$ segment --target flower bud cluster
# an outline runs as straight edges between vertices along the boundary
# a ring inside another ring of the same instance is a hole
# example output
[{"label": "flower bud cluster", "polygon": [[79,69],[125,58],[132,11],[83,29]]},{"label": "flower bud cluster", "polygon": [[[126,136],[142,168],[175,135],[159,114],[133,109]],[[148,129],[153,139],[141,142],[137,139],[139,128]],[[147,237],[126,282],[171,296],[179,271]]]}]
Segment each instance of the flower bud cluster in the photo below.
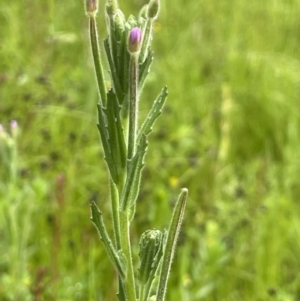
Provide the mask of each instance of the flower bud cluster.
[{"label": "flower bud cluster", "polygon": [[164,236],[162,232],[158,230],[152,229],[153,230],[148,230],[143,233],[141,237],[139,245],[140,245],[140,250],[139,255],[140,259],[139,278],[140,282],[144,284],[148,282],[153,280],[161,258],[163,254]]}]

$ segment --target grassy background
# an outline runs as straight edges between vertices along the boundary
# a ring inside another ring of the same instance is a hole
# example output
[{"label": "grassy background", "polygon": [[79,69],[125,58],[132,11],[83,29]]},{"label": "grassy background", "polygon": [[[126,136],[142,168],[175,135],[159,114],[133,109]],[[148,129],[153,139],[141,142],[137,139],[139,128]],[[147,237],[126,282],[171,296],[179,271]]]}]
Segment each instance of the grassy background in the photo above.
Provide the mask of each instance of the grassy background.
[{"label": "grassy background", "polygon": [[[142,232],[151,227],[162,229],[167,226],[173,204],[180,187],[189,187],[190,193],[183,229],[174,263],[167,299],[190,301],[295,301],[300,300],[300,203],[300,142],[299,94],[300,90],[300,1],[294,0],[246,1],[242,0],[163,1],[160,17],[155,27],[155,61],[141,103],[143,117],[163,83],[167,84],[170,92],[167,105],[150,139],[150,145],[137,212],[132,231],[133,241],[136,245]],[[89,218],[89,200],[96,200],[108,219],[107,180],[96,125],[97,94],[87,36],[87,20],[84,15],[82,1],[0,1],[0,122],[8,131],[10,120],[17,120],[19,124],[17,154],[10,157],[1,143],[0,199],[0,300],[63,300],[116,301],[115,275]],[[140,0],[128,1],[122,0],[120,4],[126,13],[137,13],[144,2]],[[102,2],[99,17],[99,35],[105,36]]]}]

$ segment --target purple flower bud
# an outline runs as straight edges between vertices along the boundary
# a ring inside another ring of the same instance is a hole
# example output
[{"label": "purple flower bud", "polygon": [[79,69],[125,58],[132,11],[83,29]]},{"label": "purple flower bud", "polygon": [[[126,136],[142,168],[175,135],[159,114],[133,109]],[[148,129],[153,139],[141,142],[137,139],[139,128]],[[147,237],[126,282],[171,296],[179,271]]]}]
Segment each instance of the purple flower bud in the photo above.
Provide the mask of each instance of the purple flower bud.
[{"label": "purple flower bud", "polygon": [[142,33],[140,29],[141,28],[135,27],[130,32],[128,42],[128,49],[130,53],[135,53],[139,51],[140,49],[142,38]]},{"label": "purple flower bud", "polygon": [[86,13],[90,16],[95,16],[97,14],[98,8],[98,0],[87,0],[85,1],[86,5]]}]

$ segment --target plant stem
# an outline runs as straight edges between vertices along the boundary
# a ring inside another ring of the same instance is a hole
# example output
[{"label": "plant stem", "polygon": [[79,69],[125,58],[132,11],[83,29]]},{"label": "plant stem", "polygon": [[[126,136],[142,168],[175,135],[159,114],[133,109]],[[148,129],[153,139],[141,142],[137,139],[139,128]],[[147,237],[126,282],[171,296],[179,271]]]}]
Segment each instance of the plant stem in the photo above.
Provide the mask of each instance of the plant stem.
[{"label": "plant stem", "polygon": [[95,17],[90,17],[89,21],[90,33],[90,40],[92,52],[94,63],[95,70],[98,87],[100,98],[100,104],[106,106],[106,102],[107,98],[106,93],[106,89],[101,60],[100,54],[100,50],[99,46],[98,39],[97,27]]},{"label": "plant stem", "polygon": [[129,228],[130,224],[128,211],[124,210],[125,211],[120,211],[120,222],[121,242],[122,250],[127,260],[127,264],[126,266],[127,270],[127,274],[125,280],[125,287],[126,295],[128,299],[128,301],[136,301],[136,298],[135,283],[133,266],[131,250],[130,237]]},{"label": "plant stem", "polygon": [[119,208],[119,195],[118,190],[116,186],[111,179],[110,181],[111,197],[112,212],[113,224],[115,239],[117,250],[120,250],[121,248],[121,240],[120,227]]},{"label": "plant stem", "polygon": [[145,299],[145,286],[144,284],[140,284],[139,295],[139,299],[137,300],[141,301],[144,301]]},{"label": "plant stem", "polygon": [[139,301],[148,301],[149,296],[151,287],[151,283],[147,282],[146,284],[140,284],[139,299]]},{"label": "plant stem", "polygon": [[137,123],[138,115],[138,55],[134,53],[135,54],[131,54],[130,66],[129,77],[129,121],[128,144],[128,159],[131,159],[135,153],[136,149],[136,141],[137,131],[138,121]]},{"label": "plant stem", "polygon": [[[113,224],[115,239],[117,250],[121,250],[121,239],[120,226],[119,205],[119,194],[117,186],[114,183],[111,178],[110,182],[111,192],[112,217],[113,219]],[[125,301],[125,296],[126,294],[124,290],[124,286],[121,275],[118,275],[119,291],[119,299],[123,301]]]}]

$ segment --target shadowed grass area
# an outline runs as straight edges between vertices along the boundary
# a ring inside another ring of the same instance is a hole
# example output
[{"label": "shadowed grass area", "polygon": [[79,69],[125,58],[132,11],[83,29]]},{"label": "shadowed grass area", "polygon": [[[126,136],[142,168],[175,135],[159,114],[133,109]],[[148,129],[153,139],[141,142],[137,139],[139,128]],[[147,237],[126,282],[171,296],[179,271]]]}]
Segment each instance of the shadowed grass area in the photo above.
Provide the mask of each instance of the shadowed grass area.
[{"label": "shadowed grass area", "polygon": [[[151,140],[133,234],[133,243],[137,244],[141,233],[150,227],[162,229],[166,227],[179,187],[189,187],[190,193],[184,225],[173,267],[167,300],[239,301],[266,300],[295,301],[300,299],[299,257],[300,213],[299,203],[300,149],[299,83],[300,57],[300,2],[295,0],[251,1],[162,1],[161,16],[156,24],[154,41],[155,61],[141,104],[146,113],[163,82],[167,84],[170,92],[163,117],[156,124]],[[107,197],[107,180],[96,125],[97,94],[87,36],[87,23],[82,4],[73,0],[63,4],[55,0],[31,2],[21,0],[17,2],[1,1],[0,6],[0,122],[7,131],[11,120],[18,120],[17,152],[16,166],[10,166],[8,157],[2,156],[0,170],[0,300],[116,300],[115,277],[96,232],[89,219],[89,200],[95,200],[104,213],[105,220],[110,218]],[[120,5],[127,12],[137,12],[144,2],[121,0]],[[99,34],[102,39],[105,31],[101,10],[99,14]],[[11,170],[17,170],[17,179],[13,178]]]}]

